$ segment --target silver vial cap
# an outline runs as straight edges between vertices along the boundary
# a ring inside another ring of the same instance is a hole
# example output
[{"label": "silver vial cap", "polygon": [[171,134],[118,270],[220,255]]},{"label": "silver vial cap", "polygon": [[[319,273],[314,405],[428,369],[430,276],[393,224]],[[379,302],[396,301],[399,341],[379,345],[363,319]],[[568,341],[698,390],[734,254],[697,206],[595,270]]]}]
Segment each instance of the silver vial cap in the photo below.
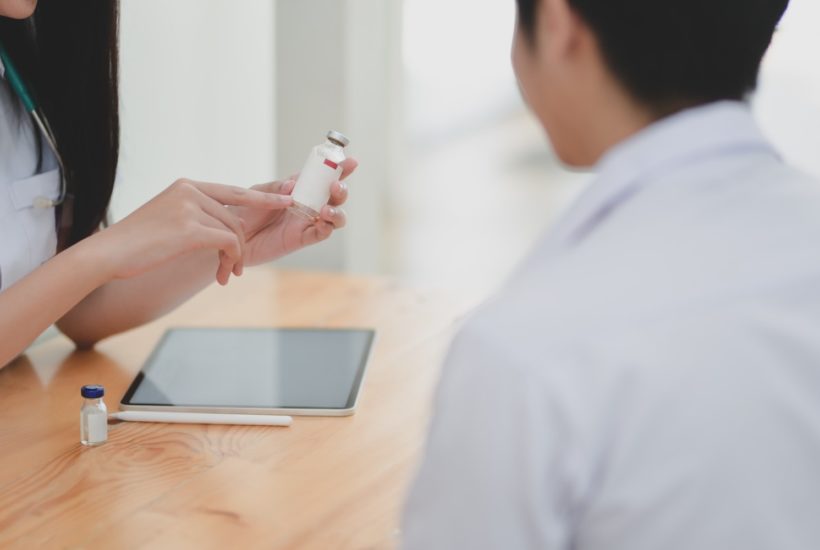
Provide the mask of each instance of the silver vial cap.
[{"label": "silver vial cap", "polygon": [[345,148],[349,143],[349,139],[345,135],[340,132],[331,130],[327,134],[327,139],[336,143]]}]

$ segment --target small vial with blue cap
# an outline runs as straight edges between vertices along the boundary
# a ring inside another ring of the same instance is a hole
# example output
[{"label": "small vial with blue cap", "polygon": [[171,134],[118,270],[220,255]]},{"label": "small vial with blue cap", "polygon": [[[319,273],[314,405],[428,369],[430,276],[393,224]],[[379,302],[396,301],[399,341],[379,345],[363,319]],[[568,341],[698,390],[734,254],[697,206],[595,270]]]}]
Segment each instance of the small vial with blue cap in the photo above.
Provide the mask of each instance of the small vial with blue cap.
[{"label": "small vial with blue cap", "polygon": [[108,417],[107,408],[103,400],[104,392],[103,386],[99,385],[86,385],[81,388],[81,394],[84,399],[80,417],[81,444],[88,446],[95,446],[104,443],[107,439]]}]

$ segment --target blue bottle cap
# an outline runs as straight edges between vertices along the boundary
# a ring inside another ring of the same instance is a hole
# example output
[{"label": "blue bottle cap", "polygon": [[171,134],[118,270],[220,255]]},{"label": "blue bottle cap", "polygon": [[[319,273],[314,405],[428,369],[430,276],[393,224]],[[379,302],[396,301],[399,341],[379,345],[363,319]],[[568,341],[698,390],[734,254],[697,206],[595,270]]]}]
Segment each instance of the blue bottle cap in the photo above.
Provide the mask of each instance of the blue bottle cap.
[{"label": "blue bottle cap", "polygon": [[81,388],[81,393],[82,397],[87,398],[99,398],[104,396],[104,387],[100,385],[86,385]]}]

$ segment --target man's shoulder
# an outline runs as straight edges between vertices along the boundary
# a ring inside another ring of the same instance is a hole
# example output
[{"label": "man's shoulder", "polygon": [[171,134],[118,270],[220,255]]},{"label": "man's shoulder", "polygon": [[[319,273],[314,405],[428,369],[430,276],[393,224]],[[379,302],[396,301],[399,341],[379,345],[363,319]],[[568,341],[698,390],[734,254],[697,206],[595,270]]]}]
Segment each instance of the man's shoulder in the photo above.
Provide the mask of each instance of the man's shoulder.
[{"label": "man's shoulder", "polygon": [[[801,285],[813,288],[820,272],[820,254],[815,253],[820,239],[820,182],[778,162],[734,180],[663,186],[656,192],[636,197],[617,211],[584,240],[567,251],[555,254],[536,249],[524,267],[469,321],[465,336],[475,340],[477,346],[499,346],[509,354],[521,355],[524,363],[538,362],[539,357],[594,351],[608,342],[639,340],[658,328],[701,316],[713,318],[730,304],[741,304],[752,299],[769,299],[773,307],[797,310],[814,307],[810,304],[785,304],[784,293]],[[686,328],[691,333],[698,328],[694,323]]]},{"label": "man's shoulder", "polygon": [[536,249],[526,269],[501,292],[494,311],[510,323],[524,321],[573,330],[605,329],[657,315],[664,310],[695,302],[721,300],[735,294],[803,278],[820,270],[820,255],[815,254],[820,237],[820,181],[778,163],[736,180],[661,186],[633,198],[613,212],[586,237],[556,255]]}]

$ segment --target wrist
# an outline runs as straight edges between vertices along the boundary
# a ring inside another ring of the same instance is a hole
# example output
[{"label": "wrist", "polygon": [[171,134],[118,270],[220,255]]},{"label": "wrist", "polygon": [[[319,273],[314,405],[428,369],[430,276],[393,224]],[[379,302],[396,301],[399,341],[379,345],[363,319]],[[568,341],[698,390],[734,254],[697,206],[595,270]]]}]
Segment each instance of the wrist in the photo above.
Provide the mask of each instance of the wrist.
[{"label": "wrist", "polygon": [[110,282],[116,276],[116,267],[113,255],[108,252],[105,245],[105,239],[102,232],[98,232],[78,242],[64,252],[73,259],[74,264],[80,266],[79,272],[85,273],[94,283],[98,287]]}]

